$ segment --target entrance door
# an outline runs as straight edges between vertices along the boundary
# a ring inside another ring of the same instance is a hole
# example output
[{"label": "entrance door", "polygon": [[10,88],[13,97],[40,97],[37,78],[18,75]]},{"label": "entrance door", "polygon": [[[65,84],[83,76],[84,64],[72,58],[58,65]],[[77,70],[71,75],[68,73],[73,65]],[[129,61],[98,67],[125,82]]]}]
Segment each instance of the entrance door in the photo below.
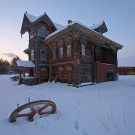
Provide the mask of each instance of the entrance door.
[{"label": "entrance door", "polygon": [[114,81],[114,77],[113,73],[107,73],[107,81]]},{"label": "entrance door", "polygon": [[34,77],[34,71],[35,70],[31,69],[29,71],[29,77]]}]

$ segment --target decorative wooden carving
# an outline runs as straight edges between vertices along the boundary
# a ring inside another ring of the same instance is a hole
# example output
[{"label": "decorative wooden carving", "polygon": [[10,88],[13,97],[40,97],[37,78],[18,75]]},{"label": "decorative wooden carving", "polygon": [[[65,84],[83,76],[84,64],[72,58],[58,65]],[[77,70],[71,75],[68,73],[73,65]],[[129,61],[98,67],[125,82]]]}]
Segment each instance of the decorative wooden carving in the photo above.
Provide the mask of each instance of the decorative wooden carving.
[{"label": "decorative wooden carving", "polygon": [[41,68],[41,71],[45,71],[49,70],[45,67]]},{"label": "decorative wooden carving", "polygon": [[71,36],[68,36],[64,38],[65,45],[66,44],[71,44],[73,40]]},{"label": "decorative wooden carving", "polygon": [[65,66],[66,70],[72,70],[72,66],[66,66],[66,68]]},{"label": "decorative wooden carving", "polygon": [[59,71],[63,71],[65,69],[61,66],[58,67]]}]

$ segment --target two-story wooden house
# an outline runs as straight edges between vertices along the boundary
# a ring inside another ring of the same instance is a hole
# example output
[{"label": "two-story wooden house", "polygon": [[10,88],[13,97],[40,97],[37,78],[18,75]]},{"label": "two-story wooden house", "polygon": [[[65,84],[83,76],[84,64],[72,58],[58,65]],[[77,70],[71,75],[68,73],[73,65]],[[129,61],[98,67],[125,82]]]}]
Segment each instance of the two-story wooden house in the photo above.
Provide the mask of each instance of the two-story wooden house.
[{"label": "two-story wooden house", "polygon": [[105,22],[101,23],[102,24],[95,25],[88,27],[78,22],[73,22],[69,19],[67,26],[63,26],[55,23],[50,19],[46,13],[45,13],[39,17],[36,17],[26,13],[25,12],[24,16],[21,29],[21,35],[28,31],[29,35],[29,43],[28,48],[23,51],[28,54],[29,60],[35,64],[35,67],[30,68],[30,76],[36,77],[39,81],[49,81],[53,80],[61,82],[70,83],[76,86],[83,82],[91,82],[95,83],[116,80],[117,78],[117,51],[123,47],[123,46],[103,36],[103,33],[108,32]]}]

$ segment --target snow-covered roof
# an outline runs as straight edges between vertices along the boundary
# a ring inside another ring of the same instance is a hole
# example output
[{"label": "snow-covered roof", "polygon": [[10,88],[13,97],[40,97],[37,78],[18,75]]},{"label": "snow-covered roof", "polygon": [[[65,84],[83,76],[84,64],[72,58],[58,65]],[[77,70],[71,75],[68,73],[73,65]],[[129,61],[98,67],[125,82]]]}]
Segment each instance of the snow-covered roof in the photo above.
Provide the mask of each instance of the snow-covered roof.
[{"label": "snow-covered roof", "polygon": [[[33,23],[34,22],[44,15],[46,13],[42,14],[43,15],[36,17],[38,16],[34,16],[30,14],[25,14],[29,20],[29,21]],[[52,21],[52,22],[58,30],[59,29],[60,29],[64,27],[63,25],[56,23]]]},{"label": "snow-covered roof", "polygon": [[57,29],[57,30],[60,29],[64,28],[64,26],[60,24],[53,22],[53,23]]},{"label": "snow-covered roof", "polygon": [[35,64],[31,61],[16,61],[18,67],[35,67]]},{"label": "snow-covered roof", "polygon": [[61,27],[61,29],[59,29],[48,35],[46,38],[47,39],[52,36],[60,32],[70,26],[74,24],[78,24],[84,27],[86,27],[86,28],[91,30],[101,35],[102,37],[103,35],[90,28],[83,24],[77,21],[75,21],[73,22],[68,24],[68,25]]},{"label": "snow-covered roof", "polygon": [[[34,16],[29,14],[25,14],[28,18],[30,21],[31,22],[32,22],[36,21],[39,17]],[[41,16],[40,15],[40,17],[41,17]]]},{"label": "snow-covered roof", "polygon": [[[92,31],[105,38],[111,41],[112,42],[114,41],[112,41],[106,37],[104,36],[100,33],[96,31],[92,28],[88,27],[85,25],[77,21],[73,21],[75,22],[70,23],[67,25],[62,27],[62,28],[55,31],[47,36],[45,40],[51,37],[65,29],[72,25],[77,24],[78,24]],[[114,42],[114,43],[119,44],[117,45],[124,47],[118,43]],[[103,21],[103,23],[104,23],[104,22]],[[100,23],[100,25],[101,25],[101,24]]]}]

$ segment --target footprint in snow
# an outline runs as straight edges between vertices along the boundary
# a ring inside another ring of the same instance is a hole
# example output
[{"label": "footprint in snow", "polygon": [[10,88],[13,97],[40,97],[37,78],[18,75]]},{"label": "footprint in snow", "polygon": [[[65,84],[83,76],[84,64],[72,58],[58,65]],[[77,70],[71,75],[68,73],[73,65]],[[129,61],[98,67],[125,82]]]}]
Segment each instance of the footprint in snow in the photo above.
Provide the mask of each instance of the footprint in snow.
[{"label": "footprint in snow", "polygon": [[77,120],[75,121],[74,122],[74,127],[77,131],[79,128],[79,124]]},{"label": "footprint in snow", "polygon": [[90,135],[84,130],[83,129],[82,134],[85,135]]}]

